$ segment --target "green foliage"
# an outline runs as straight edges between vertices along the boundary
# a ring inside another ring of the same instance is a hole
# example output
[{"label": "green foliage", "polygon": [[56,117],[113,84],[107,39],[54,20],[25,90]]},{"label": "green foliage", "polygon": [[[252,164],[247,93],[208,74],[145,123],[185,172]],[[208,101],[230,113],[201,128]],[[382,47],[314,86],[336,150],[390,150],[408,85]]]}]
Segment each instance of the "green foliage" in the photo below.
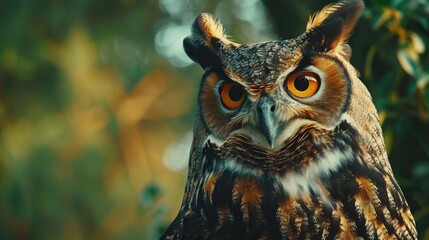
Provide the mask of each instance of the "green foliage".
[{"label": "green foliage", "polygon": [[[303,1],[299,4],[289,1],[259,0],[245,1],[148,0],[102,1],[21,1],[0,1],[0,161],[0,239],[156,239],[175,216],[180,205],[186,178],[185,166],[186,156],[172,152],[177,159],[165,161],[163,151],[188,147],[181,138],[192,128],[193,108],[201,70],[187,59],[182,49],[181,39],[189,32],[190,24],[199,12],[212,12],[224,22],[228,33],[238,42],[249,42],[280,38],[289,38],[303,32],[308,15],[331,1]],[[353,49],[352,63],[362,74],[361,79],[368,86],[381,117],[387,147],[392,167],[415,216],[421,240],[429,237],[429,46],[429,33],[428,2],[416,0],[375,0],[366,2],[367,8],[350,42]]]}]

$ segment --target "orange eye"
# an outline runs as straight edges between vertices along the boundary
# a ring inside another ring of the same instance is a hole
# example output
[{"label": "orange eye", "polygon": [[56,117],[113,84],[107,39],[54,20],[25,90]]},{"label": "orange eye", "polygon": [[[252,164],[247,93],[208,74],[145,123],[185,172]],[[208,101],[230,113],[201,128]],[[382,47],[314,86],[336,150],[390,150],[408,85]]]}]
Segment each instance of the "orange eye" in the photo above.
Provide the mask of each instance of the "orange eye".
[{"label": "orange eye", "polygon": [[286,89],[295,96],[299,98],[307,98],[312,96],[318,91],[320,83],[320,78],[316,73],[303,71],[301,72],[297,72],[290,75],[287,79],[284,84]]},{"label": "orange eye", "polygon": [[232,82],[224,82],[219,89],[221,100],[224,106],[229,109],[232,110],[239,108],[243,103],[245,99],[245,92],[242,86],[236,83]]}]

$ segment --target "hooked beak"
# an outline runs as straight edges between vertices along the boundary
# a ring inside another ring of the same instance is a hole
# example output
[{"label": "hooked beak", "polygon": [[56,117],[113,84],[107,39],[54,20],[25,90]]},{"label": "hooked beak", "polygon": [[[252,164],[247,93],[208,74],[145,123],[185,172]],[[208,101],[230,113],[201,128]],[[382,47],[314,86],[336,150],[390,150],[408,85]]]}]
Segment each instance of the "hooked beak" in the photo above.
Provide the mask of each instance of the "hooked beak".
[{"label": "hooked beak", "polygon": [[258,104],[258,109],[259,125],[262,131],[262,132],[265,136],[270,147],[272,148],[274,147],[275,139],[277,135],[277,120],[275,116],[275,104],[274,100],[270,97],[266,95],[264,95],[259,99]]}]

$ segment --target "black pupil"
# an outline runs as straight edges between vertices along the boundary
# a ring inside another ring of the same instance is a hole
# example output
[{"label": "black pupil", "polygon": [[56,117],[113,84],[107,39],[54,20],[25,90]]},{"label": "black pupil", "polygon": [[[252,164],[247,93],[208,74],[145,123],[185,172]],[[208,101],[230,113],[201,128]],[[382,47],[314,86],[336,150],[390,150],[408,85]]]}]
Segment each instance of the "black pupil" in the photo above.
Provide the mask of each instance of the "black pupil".
[{"label": "black pupil", "polygon": [[304,91],[308,89],[309,85],[309,81],[307,77],[305,76],[300,76],[295,79],[294,84],[295,88],[300,91]]},{"label": "black pupil", "polygon": [[243,96],[243,92],[242,87],[234,85],[236,86],[232,86],[229,91],[229,96],[231,100],[236,102],[237,101],[241,100],[241,99]]}]

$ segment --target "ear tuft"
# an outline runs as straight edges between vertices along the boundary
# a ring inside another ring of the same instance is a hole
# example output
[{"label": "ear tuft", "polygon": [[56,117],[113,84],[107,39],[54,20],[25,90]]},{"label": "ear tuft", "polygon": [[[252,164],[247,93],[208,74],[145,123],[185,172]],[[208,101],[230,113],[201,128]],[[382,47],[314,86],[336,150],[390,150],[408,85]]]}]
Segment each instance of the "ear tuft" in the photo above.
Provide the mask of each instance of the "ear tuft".
[{"label": "ear tuft", "polygon": [[345,24],[345,28],[353,29],[357,22],[364,8],[364,2],[361,0],[348,0],[350,1],[345,1],[328,5],[324,7],[321,11],[314,13],[309,19],[306,30],[309,30],[322,25],[325,23],[338,17],[343,19]]},{"label": "ear tuft", "polygon": [[335,48],[345,42],[351,34],[364,8],[364,2],[361,0],[348,0],[334,4],[327,5],[320,11],[311,16],[307,24],[307,32],[313,43],[319,46],[321,51],[327,51]]},{"label": "ear tuft", "polygon": [[206,13],[202,13],[197,17],[192,26],[191,30],[192,34],[184,39],[183,43],[185,52],[193,61],[198,63],[204,68],[215,65],[215,64],[219,63],[218,53],[221,46],[225,46],[229,47],[237,45],[227,39],[227,35],[224,33],[224,29],[222,24],[210,14]]},{"label": "ear tuft", "polygon": [[214,41],[219,40],[223,42],[228,42],[227,37],[225,33],[224,34],[224,29],[222,24],[210,14],[206,13],[203,13],[198,16],[193,25],[192,30],[193,34],[203,34],[207,45],[210,46],[213,40]]},{"label": "ear tuft", "polygon": [[324,21],[328,19],[330,14],[331,14],[337,10],[343,5],[344,5],[344,2],[339,2],[341,3],[334,3],[324,6],[323,9],[312,14],[309,18],[306,28],[307,31],[312,29],[323,24]]}]

